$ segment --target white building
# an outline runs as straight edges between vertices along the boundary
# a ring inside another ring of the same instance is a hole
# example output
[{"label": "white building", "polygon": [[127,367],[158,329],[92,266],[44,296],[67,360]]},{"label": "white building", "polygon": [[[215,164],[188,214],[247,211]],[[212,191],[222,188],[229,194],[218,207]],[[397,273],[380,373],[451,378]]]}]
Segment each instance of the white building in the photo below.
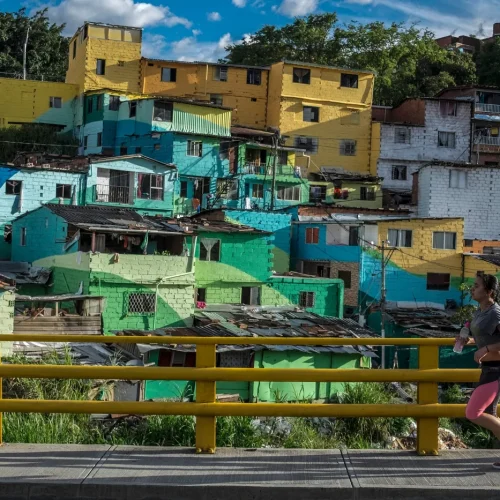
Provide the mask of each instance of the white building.
[{"label": "white building", "polygon": [[500,168],[482,165],[463,165],[433,164],[421,168],[414,180],[418,184],[417,195],[418,217],[464,217],[464,238],[470,240],[476,239],[487,240],[500,240]]},{"label": "white building", "polygon": [[412,187],[412,174],[424,165],[433,160],[455,162],[469,162],[470,155],[471,122],[472,102],[449,99],[423,98],[421,99],[407,99],[400,105],[394,108],[374,108],[374,121],[380,121],[380,153],[377,166],[377,175],[383,178],[383,188],[396,192],[409,192]]}]

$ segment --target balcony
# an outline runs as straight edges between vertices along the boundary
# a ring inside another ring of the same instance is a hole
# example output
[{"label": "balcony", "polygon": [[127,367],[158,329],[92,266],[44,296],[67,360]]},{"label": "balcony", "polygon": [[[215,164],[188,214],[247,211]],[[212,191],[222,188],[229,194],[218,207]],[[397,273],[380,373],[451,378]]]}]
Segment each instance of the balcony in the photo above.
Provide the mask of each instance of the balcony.
[{"label": "balcony", "polygon": [[[270,178],[273,173],[273,167],[269,165],[254,163],[256,162],[248,162],[240,168],[240,172],[244,174],[269,176]],[[276,165],[276,176],[291,176],[295,175],[295,167],[288,165]]]},{"label": "balcony", "polygon": [[481,145],[494,146],[500,146],[500,137],[491,137],[486,136],[482,137],[479,137],[479,144]]},{"label": "balcony", "polygon": [[112,186],[104,184],[96,184],[96,193],[95,202],[106,203],[132,204],[132,199],[129,186]]},{"label": "balcony", "polygon": [[475,112],[491,113],[496,114],[500,114],[500,105],[498,104],[494,104],[476,103],[475,106]]}]

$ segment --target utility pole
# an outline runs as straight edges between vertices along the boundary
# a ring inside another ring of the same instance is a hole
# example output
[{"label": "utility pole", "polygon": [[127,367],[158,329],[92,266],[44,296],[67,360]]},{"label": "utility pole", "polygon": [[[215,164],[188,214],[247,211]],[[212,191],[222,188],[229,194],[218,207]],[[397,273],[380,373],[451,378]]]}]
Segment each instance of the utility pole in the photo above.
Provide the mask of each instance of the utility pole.
[{"label": "utility pole", "polygon": [[23,80],[27,80],[27,48],[29,36],[30,27],[29,23],[27,28],[26,35],[26,36],[23,49]]},{"label": "utility pole", "polygon": [[270,206],[270,210],[273,211],[275,206],[275,200],[276,178],[276,174],[277,162],[278,152],[279,132],[276,132],[273,138],[273,159],[272,176],[271,197]]},{"label": "utility pole", "polygon": [[[381,297],[380,301],[381,321],[381,337],[385,339],[385,320],[386,286],[386,272],[385,249],[385,245],[386,241],[382,240],[381,253]],[[381,363],[383,370],[385,367],[385,346],[382,346],[381,353]]]}]

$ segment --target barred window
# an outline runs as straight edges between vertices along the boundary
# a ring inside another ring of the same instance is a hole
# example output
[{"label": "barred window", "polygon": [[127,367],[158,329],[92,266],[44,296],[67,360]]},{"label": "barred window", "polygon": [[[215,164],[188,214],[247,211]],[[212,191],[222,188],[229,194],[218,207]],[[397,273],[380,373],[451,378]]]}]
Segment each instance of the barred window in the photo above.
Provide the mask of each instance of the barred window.
[{"label": "barred window", "polygon": [[315,303],[315,292],[311,292],[301,291],[299,297],[299,306],[305,308],[310,308],[314,307]]},{"label": "barred window", "polygon": [[128,297],[128,313],[133,314],[153,314],[155,311],[155,297],[156,297],[154,293],[131,293]]}]

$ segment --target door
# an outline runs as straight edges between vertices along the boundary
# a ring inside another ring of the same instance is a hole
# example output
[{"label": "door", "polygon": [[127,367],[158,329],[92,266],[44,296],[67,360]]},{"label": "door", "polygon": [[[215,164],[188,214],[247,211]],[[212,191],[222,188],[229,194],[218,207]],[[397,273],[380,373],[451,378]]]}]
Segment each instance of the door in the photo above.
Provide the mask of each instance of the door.
[{"label": "door", "polygon": [[229,172],[232,174],[236,174],[238,170],[238,158],[239,150],[238,145],[234,146],[230,146],[229,151]]}]

